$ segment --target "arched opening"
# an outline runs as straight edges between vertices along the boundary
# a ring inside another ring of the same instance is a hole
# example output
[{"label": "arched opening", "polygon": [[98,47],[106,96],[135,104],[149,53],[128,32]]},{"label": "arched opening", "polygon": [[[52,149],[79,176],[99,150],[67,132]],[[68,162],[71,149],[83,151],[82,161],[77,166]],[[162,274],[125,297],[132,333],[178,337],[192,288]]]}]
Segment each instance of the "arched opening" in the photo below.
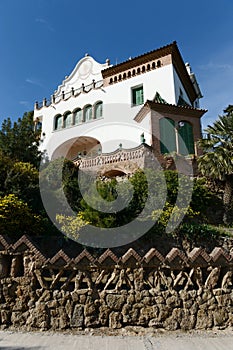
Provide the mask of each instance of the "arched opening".
[{"label": "arched opening", "polygon": [[102,117],[103,113],[103,103],[104,102],[100,101],[96,103],[94,107],[94,118],[97,119]]},{"label": "arched opening", "polygon": [[76,125],[82,123],[83,118],[83,114],[81,108],[76,108],[78,109],[75,109],[73,113],[74,123]]},{"label": "arched opening", "polygon": [[70,127],[72,124],[72,114],[69,110],[68,112],[64,113],[64,128]]},{"label": "arched opening", "polygon": [[92,120],[92,107],[91,105],[87,105],[86,107],[85,105],[84,112],[84,121],[86,122]]},{"label": "arched opening", "polygon": [[162,118],[159,120],[160,138],[160,150],[162,154],[166,154],[177,151],[176,142],[175,126],[175,122],[172,119],[168,118]]},{"label": "arched opening", "polygon": [[194,154],[195,152],[194,148],[194,144],[193,129],[192,124],[186,121],[179,121],[178,126],[178,135],[179,149],[179,153],[183,155]]},{"label": "arched opening", "polygon": [[107,171],[102,175],[105,176],[109,178],[117,177],[121,177],[126,175],[126,173],[120,170],[114,169],[110,169],[112,170]]},{"label": "arched opening", "polygon": [[72,160],[79,158],[85,157],[86,158],[96,157],[98,154],[102,152],[102,147],[99,141],[99,140],[96,139],[92,137],[85,136],[81,136],[81,137],[74,138],[67,141],[63,143],[59,146],[57,148],[54,152],[52,156],[52,160],[62,157]]},{"label": "arched opening", "polygon": [[58,130],[62,129],[63,123],[63,116],[60,114],[59,114],[55,116],[54,126],[54,130]]}]

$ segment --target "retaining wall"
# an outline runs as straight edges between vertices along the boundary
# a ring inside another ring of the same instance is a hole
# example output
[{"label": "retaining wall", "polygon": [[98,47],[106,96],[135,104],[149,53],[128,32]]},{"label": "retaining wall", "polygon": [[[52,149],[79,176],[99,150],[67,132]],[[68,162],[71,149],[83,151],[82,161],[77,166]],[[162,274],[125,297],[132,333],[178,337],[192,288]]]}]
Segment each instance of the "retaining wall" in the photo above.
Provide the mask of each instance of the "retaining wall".
[{"label": "retaining wall", "polygon": [[26,329],[79,329],[99,327],[108,327],[114,329],[130,326],[150,327],[173,330],[209,329],[215,327],[222,329],[233,326],[233,253],[217,246],[208,254],[205,249],[197,247],[188,253],[177,248],[172,248],[166,255],[162,255],[156,248],[151,248],[143,255],[130,247],[123,255],[116,255],[113,250],[108,249],[98,255],[93,254],[81,247],[76,256],[71,256],[62,249],[49,257],[28,236],[23,236],[12,245],[4,236],[0,236],[0,324],[2,328],[11,327]]}]

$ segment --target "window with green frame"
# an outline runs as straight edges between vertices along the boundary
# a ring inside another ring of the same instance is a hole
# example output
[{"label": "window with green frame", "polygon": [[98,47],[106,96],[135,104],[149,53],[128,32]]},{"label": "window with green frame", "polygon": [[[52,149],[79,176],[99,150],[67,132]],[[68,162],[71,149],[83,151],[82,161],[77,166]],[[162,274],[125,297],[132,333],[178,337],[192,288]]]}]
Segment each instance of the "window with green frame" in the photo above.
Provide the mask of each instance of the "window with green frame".
[{"label": "window with green frame", "polygon": [[132,105],[135,106],[140,105],[144,103],[143,89],[143,85],[139,85],[141,86],[133,87],[132,90]]}]

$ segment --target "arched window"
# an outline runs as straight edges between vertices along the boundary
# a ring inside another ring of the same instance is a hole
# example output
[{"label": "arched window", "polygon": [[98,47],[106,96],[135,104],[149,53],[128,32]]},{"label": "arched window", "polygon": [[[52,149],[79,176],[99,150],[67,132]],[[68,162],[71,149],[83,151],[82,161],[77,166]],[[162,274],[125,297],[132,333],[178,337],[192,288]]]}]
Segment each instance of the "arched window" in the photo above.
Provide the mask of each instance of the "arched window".
[{"label": "arched window", "polygon": [[95,105],[95,116],[94,114],[95,119],[101,118],[103,114],[103,104],[101,100],[99,103],[98,101]]},{"label": "arched window", "polygon": [[82,116],[83,114],[81,109],[79,108],[75,110],[73,114],[74,118],[74,124],[76,125],[82,123],[82,118],[83,120]]},{"label": "arched window", "polygon": [[66,112],[64,115],[64,128],[70,127],[72,124],[72,116],[71,112]]},{"label": "arched window", "polygon": [[63,117],[60,113],[59,115],[55,116],[55,120],[54,129],[56,130],[60,130],[62,128],[63,122]]},{"label": "arched window", "polygon": [[160,136],[160,150],[162,154],[171,153],[171,152],[175,152],[177,151],[176,146],[176,140],[175,127],[175,123],[172,119],[168,118],[162,118],[159,120]]},{"label": "arched window", "polygon": [[85,122],[88,121],[92,120],[92,107],[91,105],[87,105],[84,110],[84,120]]},{"label": "arched window", "polygon": [[189,122],[185,121],[179,121],[178,126],[178,135],[179,149],[179,153],[183,155],[193,154],[195,153],[194,146],[193,128],[192,126]]}]

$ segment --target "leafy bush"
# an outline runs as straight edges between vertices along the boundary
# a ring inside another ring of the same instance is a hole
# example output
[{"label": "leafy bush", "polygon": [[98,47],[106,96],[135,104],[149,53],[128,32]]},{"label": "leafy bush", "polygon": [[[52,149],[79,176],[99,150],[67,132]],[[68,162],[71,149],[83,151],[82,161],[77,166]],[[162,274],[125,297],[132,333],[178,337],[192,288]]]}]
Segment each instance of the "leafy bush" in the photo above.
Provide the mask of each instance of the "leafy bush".
[{"label": "leafy bush", "polygon": [[1,198],[0,199],[0,234],[6,234],[10,236],[15,236],[15,237],[19,236],[23,234],[28,234],[37,235],[41,233],[42,229],[42,218],[39,216],[34,214],[28,206],[28,205],[21,200],[13,194],[10,194]]}]

